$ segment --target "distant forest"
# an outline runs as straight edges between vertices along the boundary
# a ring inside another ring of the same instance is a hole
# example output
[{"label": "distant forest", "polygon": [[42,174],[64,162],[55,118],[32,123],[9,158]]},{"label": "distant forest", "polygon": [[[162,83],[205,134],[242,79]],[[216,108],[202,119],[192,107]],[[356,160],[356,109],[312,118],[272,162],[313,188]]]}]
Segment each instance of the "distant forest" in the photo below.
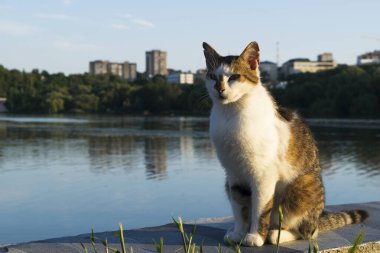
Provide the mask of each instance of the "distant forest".
[{"label": "distant forest", "polygon": [[[111,75],[101,75],[79,74],[66,76],[62,73],[50,74],[48,72],[35,70],[28,72],[7,69],[0,65],[0,97],[7,97],[6,106],[10,113],[50,114],[63,113],[109,113],[132,114],[153,114],[208,115],[211,106],[202,79],[196,79],[194,85],[176,85],[167,83],[165,77],[159,75],[150,80],[139,74],[135,81],[129,83],[119,77]],[[286,86],[271,86],[269,89],[279,104],[297,110],[305,117],[346,118],[380,118],[380,65],[369,65],[367,66],[340,66],[332,70],[316,73],[299,74],[288,77]]]}]

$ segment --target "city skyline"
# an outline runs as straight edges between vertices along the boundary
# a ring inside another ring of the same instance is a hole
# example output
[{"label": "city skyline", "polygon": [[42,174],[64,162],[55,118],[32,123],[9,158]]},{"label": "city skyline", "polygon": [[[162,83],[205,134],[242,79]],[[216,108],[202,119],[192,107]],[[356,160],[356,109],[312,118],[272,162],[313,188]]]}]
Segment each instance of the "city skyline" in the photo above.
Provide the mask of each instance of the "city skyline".
[{"label": "city skyline", "polygon": [[326,0],[310,3],[306,3],[298,0],[286,3],[274,0],[263,3],[255,3],[247,1],[239,1],[233,4],[224,0],[212,3],[197,0],[187,4],[167,1],[154,2],[146,0],[136,2],[112,1],[107,2],[82,0],[38,0],[32,1],[12,0],[1,0],[0,5],[0,35],[2,39],[0,43],[1,63],[4,67],[29,71],[35,68],[52,72],[63,72],[67,74],[88,72],[88,62],[98,59],[107,59],[113,62],[122,62],[126,60],[137,63],[139,73],[145,71],[145,50],[157,49],[167,52],[167,68],[195,71],[205,66],[201,43],[207,40],[221,55],[238,54],[252,40],[258,41],[261,49],[261,60],[277,62],[276,42],[279,42],[280,64],[290,59],[300,57],[314,59],[316,55],[325,52],[332,52],[338,64],[355,64],[358,56],[367,52],[371,52],[380,48],[380,34],[377,28],[380,22],[377,18],[377,11],[380,7],[380,2],[369,0],[359,2],[339,0],[332,2]]}]

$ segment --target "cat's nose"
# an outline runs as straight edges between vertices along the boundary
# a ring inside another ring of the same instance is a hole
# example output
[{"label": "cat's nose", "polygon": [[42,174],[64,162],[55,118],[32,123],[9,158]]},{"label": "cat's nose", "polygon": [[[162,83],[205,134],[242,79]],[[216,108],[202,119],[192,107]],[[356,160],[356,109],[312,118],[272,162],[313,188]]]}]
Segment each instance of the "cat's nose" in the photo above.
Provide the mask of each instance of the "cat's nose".
[{"label": "cat's nose", "polygon": [[225,91],[225,90],[224,86],[219,85],[215,84],[214,87],[218,92],[219,93],[221,93]]}]

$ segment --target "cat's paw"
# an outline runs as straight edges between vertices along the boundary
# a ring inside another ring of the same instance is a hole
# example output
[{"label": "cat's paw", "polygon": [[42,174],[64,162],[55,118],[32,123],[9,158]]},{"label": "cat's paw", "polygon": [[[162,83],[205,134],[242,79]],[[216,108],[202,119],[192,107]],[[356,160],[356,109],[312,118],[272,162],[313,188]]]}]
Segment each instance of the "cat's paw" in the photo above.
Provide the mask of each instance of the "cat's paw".
[{"label": "cat's paw", "polygon": [[245,233],[235,231],[231,230],[227,232],[224,237],[224,240],[226,244],[236,243],[240,243],[244,237],[245,235]]},{"label": "cat's paw", "polygon": [[247,233],[242,241],[242,245],[252,247],[260,247],[264,244],[264,240],[263,239],[259,234],[255,233]]},{"label": "cat's paw", "polygon": [[[280,234],[280,238],[279,243],[282,243],[297,240],[298,238],[299,237],[295,234],[289,231],[285,230],[281,230]],[[277,244],[279,230],[270,230],[268,233],[268,239],[269,243],[273,244]]]},{"label": "cat's paw", "polygon": [[277,243],[278,238],[278,234],[279,230],[270,230],[268,233],[268,239],[269,243],[276,245]]}]

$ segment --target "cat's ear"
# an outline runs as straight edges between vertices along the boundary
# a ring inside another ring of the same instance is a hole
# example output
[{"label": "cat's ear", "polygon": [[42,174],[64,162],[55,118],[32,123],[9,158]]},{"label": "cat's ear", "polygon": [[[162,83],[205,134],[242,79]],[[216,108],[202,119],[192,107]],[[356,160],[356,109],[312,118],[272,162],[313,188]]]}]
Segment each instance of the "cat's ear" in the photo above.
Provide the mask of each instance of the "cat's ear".
[{"label": "cat's ear", "polygon": [[259,47],[257,42],[252,42],[248,44],[248,45],[244,50],[239,57],[239,59],[249,64],[251,70],[255,70],[258,66],[260,61]]},{"label": "cat's ear", "polygon": [[218,66],[220,55],[216,52],[217,51],[210,46],[210,45],[205,42],[203,42],[204,54],[205,56],[207,69],[212,70],[213,70]]}]

